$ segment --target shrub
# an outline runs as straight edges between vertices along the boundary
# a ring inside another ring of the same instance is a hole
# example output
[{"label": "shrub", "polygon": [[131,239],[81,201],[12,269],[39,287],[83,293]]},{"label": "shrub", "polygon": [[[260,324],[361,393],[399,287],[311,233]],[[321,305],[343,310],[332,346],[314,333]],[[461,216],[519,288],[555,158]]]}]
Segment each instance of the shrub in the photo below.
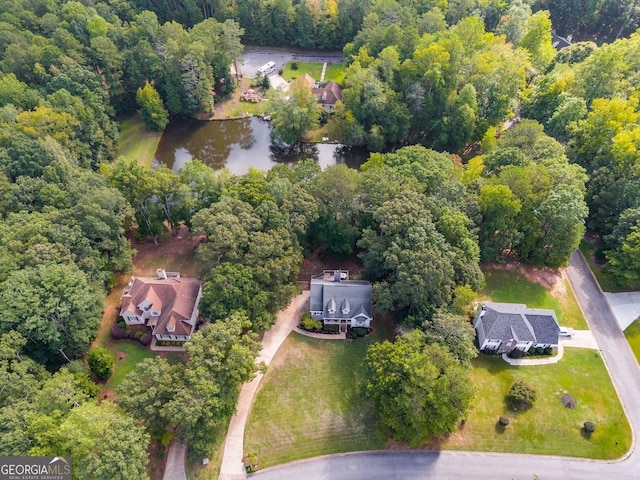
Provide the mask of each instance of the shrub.
[{"label": "shrub", "polygon": [[534,352],[536,355],[540,355],[544,354],[544,348],[542,347],[535,347]]},{"label": "shrub", "polygon": [[526,408],[530,407],[536,399],[536,394],[535,390],[522,380],[518,380],[513,383],[509,390],[507,397],[515,408],[519,407]]},{"label": "shrub", "polygon": [[353,333],[354,338],[362,337],[366,336],[369,332],[369,329],[362,327],[355,327],[351,329],[352,335]]},{"label": "shrub", "polygon": [[114,362],[114,357],[105,349],[101,347],[89,349],[87,355],[87,359],[91,372],[98,378],[104,380],[108,379],[111,375]]},{"label": "shrub", "polygon": [[145,332],[141,330],[137,330],[134,335],[136,339],[140,340],[143,335],[145,334]]},{"label": "shrub", "polygon": [[291,69],[294,70],[298,70],[299,66],[298,66],[297,62],[292,62],[290,65]]},{"label": "shrub", "polygon": [[498,422],[500,426],[505,427],[508,425],[509,425],[510,421],[508,417],[502,416],[500,416]]},{"label": "shrub", "polygon": [[595,424],[591,422],[588,421],[584,423],[583,427],[585,432],[590,433],[588,434],[595,432]]},{"label": "shrub", "polygon": [[301,328],[305,330],[312,331],[316,331],[322,329],[323,323],[320,321],[313,319],[309,312],[304,312],[301,317]]},{"label": "shrub", "polygon": [[509,357],[515,359],[519,359],[523,358],[525,354],[522,350],[517,349],[513,349],[509,354]]},{"label": "shrub", "polygon": [[123,320],[122,320],[118,322],[117,321],[117,325],[123,330],[125,330],[127,327],[126,322]]},{"label": "shrub", "polygon": [[553,348],[550,346],[548,346],[544,348],[544,354],[549,355],[551,355],[553,352]]},{"label": "shrub", "polygon": [[125,334],[125,330],[121,328],[118,324],[114,324],[111,326],[110,333],[112,338],[116,340],[119,340],[124,338]]},{"label": "shrub", "polygon": [[152,339],[151,335],[147,334],[144,334],[140,339],[140,343],[144,346],[149,346],[152,340]]}]

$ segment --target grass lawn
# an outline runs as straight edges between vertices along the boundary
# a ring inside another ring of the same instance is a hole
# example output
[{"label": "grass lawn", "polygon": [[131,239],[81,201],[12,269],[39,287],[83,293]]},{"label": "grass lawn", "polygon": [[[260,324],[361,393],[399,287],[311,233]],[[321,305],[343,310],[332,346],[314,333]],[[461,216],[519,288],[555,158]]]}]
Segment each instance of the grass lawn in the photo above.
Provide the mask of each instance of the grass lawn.
[{"label": "grass lawn", "polygon": [[375,432],[375,422],[370,410],[361,398],[359,389],[362,381],[363,360],[368,344],[386,337],[387,332],[379,327],[380,331],[355,341],[322,340],[310,338],[294,333],[290,334],[277,353],[260,385],[245,431],[245,451],[257,454],[262,468],[299,459],[334,453],[384,448],[384,442],[378,438]]},{"label": "grass lawn", "polygon": [[251,83],[252,79],[248,77],[243,77],[240,84],[234,91],[233,94],[226,98],[221,102],[215,104],[215,109],[214,120],[231,119],[241,118],[252,115],[260,115],[265,113],[268,103],[267,99],[257,103],[239,101],[241,93],[251,88]]},{"label": "grass lawn", "polygon": [[105,347],[115,356],[115,365],[114,372],[110,379],[106,383],[105,387],[109,390],[113,392],[129,372],[133,371],[136,365],[146,358],[151,358],[157,355],[147,348],[135,341],[131,340],[122,340],[118,341],[111,341]]},{"label": "grass lawn", "polygon": [[[286,81],[293,81],[308,73],[315,81],[320,81],[323,63],[309,62],[296,62],[298,65],[298,69],[294,70],[291,67],[291,63],[287,63],[284,68],[282,76]],[[344,83],[346,68],[344,63],[333,63],[331,64],[327,64],[324,80],[327,81],[334,81],[340,84]]]},{"label": "grass lawn", "polygon": [[162,135],[162,132],[151,131],[146,128],[139,115],[137,114],[119,122],[120,126],[119,147],[118,146],[117,158],[121,156],[131,159],[136,159],[141,165],[149,167],[153,159]]},{"label": "grass lawn", "polygon": [[[631,430],[599,353],[589,349],[566,348],[564,357],[558,364],[538,366],[520,367],[509,366],[500,357],[483,355],[474,360],[471,375],[477,390],[471,411],[464,426],[446,440],[441,447],[445,449],[544,454],[607,459],[620,458],[631,446]],[[532,408],[526,411],[514,412],[503,401],[513,381],[523,379],[537,391],[537,399]],[[566,408],[560,400],[565,392],[570,393],[577,401],[577,406],[573,409]],[[584,421],[591,421],[597,426],[590,438],[580,431]],[[504,430],[497,427],[498,416],[508,416],[511,422]]]},{"label": "grass lawn", "polygon": [[[208,456],[209,464],[205,466],[201,465],[202,458],[194,458],[196,459],[187,458],[186,467],[187,478],[194,480],[218,480],[223,456],[225,436],[224,435],[219,439],[219,443]],[[226,433],[227,429],[222,430]]]},{"label": "grass lawn", "polygon": [[639,364],[640,364],[640,319],[636,319],[634,322],[625,329],[624,334]]},{"label": "grass lawn", "polygon": [[488,268],[483,270],[485,275],[486,286],[480,293],[480,300],[491,300],[496,302],[517,303],[523,303],[532,308],[538,308],[553,309],[556,314],[559,324],[577,329],[588,329],[587,324],[567,279],[562,280],[564,288],[556,289],[558,293],[552,294],[548,289],[537,283],[531,282],[521,273],[515,269],[496,269]]}]

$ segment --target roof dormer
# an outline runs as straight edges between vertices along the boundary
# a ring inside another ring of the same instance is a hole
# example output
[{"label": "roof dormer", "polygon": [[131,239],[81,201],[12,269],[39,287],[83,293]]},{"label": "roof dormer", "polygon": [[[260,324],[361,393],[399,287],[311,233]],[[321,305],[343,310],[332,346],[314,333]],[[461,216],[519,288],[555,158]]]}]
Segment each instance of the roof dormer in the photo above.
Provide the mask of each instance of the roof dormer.
[{"label": "roof dormer", "polygon": [[327,312],[332,315],[336,313],[337,306],[336,305],[335,299],[332,297],[329,301],[327,305]]}]

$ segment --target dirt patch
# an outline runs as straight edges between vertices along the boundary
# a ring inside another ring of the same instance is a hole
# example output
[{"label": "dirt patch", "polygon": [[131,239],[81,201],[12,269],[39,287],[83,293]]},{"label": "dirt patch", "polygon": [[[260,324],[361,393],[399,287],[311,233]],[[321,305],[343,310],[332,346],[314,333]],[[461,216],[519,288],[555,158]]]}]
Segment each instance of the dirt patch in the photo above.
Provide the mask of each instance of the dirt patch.
[{"label": "dirt patch", "polygon": [[325,270],[332,270],[339,269],[348,271],[351,279],[355,279],[362,278],[364,269],[362,264],[355,251],[351,256],[344,258],[340,258],[330,253],[323,247],[318,247],[313,250],[309,256],[305,258],[301,266],[298,277],[298,281],[306,284],[308,290],[308,285],[312,276],[321,274]]},{"label": "dirt patch", "polygon": [[167,231],[156,246],[151,240],[141,242],[134,239],[130,239],[132,246],[137,252],[133,259],[133,274],[139,276],[155,276],[158,267],[171,271],[179,271],[183,277],[192,277],[196,276],[195,267],[195,252],[200,242],[204,239],[204,235],[192,235],[186,226],[182,225],[175,236]]},{"label": "dirt patch", "polygon": [[152,438],[148,450],[149,462],[147,466],[147,473],[152,480],[158,480],[163,479],[165,467],[165,461],[168,450],[168,447],[163,446],[160,439]]}]

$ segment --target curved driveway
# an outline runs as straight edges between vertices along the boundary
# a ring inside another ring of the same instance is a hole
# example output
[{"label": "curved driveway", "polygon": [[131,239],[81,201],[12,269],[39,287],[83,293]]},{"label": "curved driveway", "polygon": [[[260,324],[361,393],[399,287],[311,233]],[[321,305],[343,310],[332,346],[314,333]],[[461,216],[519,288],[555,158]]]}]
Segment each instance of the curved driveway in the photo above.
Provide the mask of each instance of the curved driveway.
[{"label": "curved driveway", "polygon": [[530,455],[457,452],[367,452],[321,457],[264,470],[252,475],[253,480],[298,480],[302,479],[325,480],[416,480],[420,479],[455,480],[466,478],[481,479],[533,479],[535,474],[542,480],[609,480],[640,480],[640,452],[635,450],[640,420],[640,369],[599,287],[581,254],[577,251],[572,255],[567,272],[576,295],[595,337],[633,429],[633,442],[631,451],[623,461],[611,462],[559,457]]}]

